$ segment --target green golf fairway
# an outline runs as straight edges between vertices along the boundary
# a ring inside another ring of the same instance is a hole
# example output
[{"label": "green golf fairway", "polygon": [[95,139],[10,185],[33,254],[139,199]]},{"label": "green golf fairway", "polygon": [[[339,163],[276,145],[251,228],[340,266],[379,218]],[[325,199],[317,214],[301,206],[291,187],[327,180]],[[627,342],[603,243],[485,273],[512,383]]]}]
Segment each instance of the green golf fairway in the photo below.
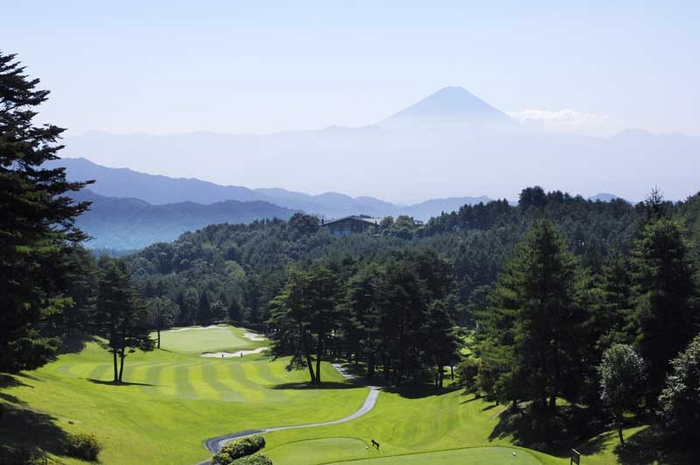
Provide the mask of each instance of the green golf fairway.
[{"label": "green golf fairway", "polygon": [[[65,431],[94,433],[105,446],[99,457],[103,465],[193,465],[211,456],[202,446],[205,439],[229,433],[261,428],[304,424],[336,420],[352,414],[363,405],[370,389],[349,384],[329,363],[322,364],[322,379],[326,384],[318,388],[305,386],[309,376],[306,370],[286,372],[286,360],[273,361],[263,354],[228,358],[204,358],[200,352],[228,351],[267,346],[269,341],[252,341],[243,336],[244,329],[223,326],[162,332],[162,349],[147,353],[130,354],[125,361],[124,385],[112,385],[111,355],[92,342],[80,353],[66,355],[40,369],[16,375],[8,387],[0,389],[0,402],[19,408],[33,409],[15,417],[30,417],[37,411],[47,413],[41,426],[5,421],[0,422],[0,441],[8,440],[13,444],[51,444],[59,433],[54,424]],[[316,465],[351,461],[370,465],[427,463],[512,464],[568,465],[568,460],[533,451],[511,448],[511,437],[490,439],[502,408],[456,390],[441,395],[407,398],[393,392],[381,392],[374,409],[360,417],[344,423],[266,433],[266,454],[278,465]],[[613,440],[604,449],[585,459],[588,465],[616,463],[612,450]],[[61,456],[62,463],[76,465],[84,462]],[[371,447],[371,438],[381,443],[380,452]],[[61,448],[47,446],[47,451],[57,456]]]}]

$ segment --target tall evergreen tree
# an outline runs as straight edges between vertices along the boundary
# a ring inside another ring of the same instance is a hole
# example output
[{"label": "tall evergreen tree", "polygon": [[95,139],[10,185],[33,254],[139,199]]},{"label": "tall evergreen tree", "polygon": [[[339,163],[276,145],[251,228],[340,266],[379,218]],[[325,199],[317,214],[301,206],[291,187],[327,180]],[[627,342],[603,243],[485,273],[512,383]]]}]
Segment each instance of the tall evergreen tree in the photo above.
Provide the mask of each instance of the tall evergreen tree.
[{"label": "tall evergreen tree", "polygon": [[642,355],[649,365],[648,372],[650,401],[658,396],[670,366],[670,361],[684,349],[698,331],[698,316],[692,304],[694,291],[693,272],[681,225],[677,220],[652,216],[652,220],[645,226],[640,237],[635,243],[633,254],[634,276],[636,299],[635,315],[638,321],[638,340]]},{"label": "tall evergreen tree", "polygon": [[355,355],[355,362],[362,360],[366,363],[367,375],[369,379],[374,377],[377,361],[379,319],[376,290],[380,271],[376,265],[372,264],[361,270],[349,280],[346,286],[343,304],[343,331],[347,350]]},{"label": "tall evergreen tree", "polygon": [[289,275],[289,279],[282,291],[271,303],[272,310],[269,322],[276,330],[272,335],[273,345],[272,351],[277,356],[293,355],[288,369],[308,369],[312,383],[321,383],[321,363],[333,331],[339,328],[337,304],[339,289],[336,275],[326,266],[318,265],[305,270],[291,269]]},{"label": "tall evergreen tree", "polygon": [[581,344],[586,313],[580,306],[579,288],[581,281],[576,260],[567,249],[563,237],[547,219],[539,219],[533,225],[525,239],[509,262],[492,295],[493,305],[491,318],[485,321],[484,346],[480,353],[493,353],[486,360],[501,369],[497,374],[496,387],[512,397],[517,391],[523,396],[534,401],[536,406],[548,406],[550,411],[554,409],[558,396],[576,398],[576,387],[581,377]]},{"label": "tall evergreen tree", "polygon": [[67,182],[64,168],[43,168],[44,162],[58,159],[58,153],[63,146],[56,144],[64,130],[53,125],[34,125],[33,120],[38,113],[33,109],[47,100],[49,91],[37,89],[39,79],[30,79],[14,55],[0,53],[0,213],[0,330],[0,372],[36,368],[51,358],[55,352],[57,343],[42,334],[40,325],[49,315],[60,311],[67,301],[63,296],[68,284],[66,278],[69,272],[68,254],[72,248],[87,237],[74,225],[77,216],[87,209],[88,203],[74,203],[65,193],[83,188],[87,183]]},{"label": "tall evergreen tree", "polygon": [[102,257],[100,261],[100,275],[96,322],[98,334],[107,340],[102,346],[111,353],[113,358],[114,383],[122,383],[123,377],[124,361],[128,353],[132,353],[137,349],[144,351],[154,350],[154,342],[150,337],[148,326],[148,311],[141,303],[133,286],[124,261]]}]

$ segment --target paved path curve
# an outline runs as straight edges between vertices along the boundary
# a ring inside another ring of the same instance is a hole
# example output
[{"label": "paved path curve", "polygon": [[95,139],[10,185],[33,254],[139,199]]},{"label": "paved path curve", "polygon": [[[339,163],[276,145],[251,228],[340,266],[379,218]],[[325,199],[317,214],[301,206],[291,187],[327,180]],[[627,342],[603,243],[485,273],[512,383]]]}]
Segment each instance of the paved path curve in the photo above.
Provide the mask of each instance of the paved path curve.
[{"label": "paved path curve", "polygon": [[[277,427],[247,430],[206,439],[203,444],[206,449],[214,455],[228,442],[232,440],[241,438],[256,434],[261,434],[284,430],[318,427],[337,424],[347,422],[363,416],[374,408],[381,389],[375,386],[370,386],[370,391],[363,405],[354,413],[345,417],[335,420],[330,421]],[[346,372],[339,364],[332,364],[346,380],[355,378]],[[197,465],[210,465],[211,461],[207,460]]]}]

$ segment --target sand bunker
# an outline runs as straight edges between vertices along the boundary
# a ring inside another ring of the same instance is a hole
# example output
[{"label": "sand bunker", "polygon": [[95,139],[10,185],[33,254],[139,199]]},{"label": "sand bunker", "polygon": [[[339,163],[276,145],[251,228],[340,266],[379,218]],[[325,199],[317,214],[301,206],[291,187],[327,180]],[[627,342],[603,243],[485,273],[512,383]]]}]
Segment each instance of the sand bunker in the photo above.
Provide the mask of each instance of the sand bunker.
[{"label": "sand bunker", "polygon": [[232,352],[213,352],[215,353],[207,352],[203,353],[201,357],[223,358],[238,357],[242,357],[246,355],[257,354],[269,349],[267,347],[261,347],[256,349],[248,350],[243,350],[231,353]]},{"label": "sand bunker", "polygon": [[228,328],[214,325],[209,325],[211,326],[203,327],[189,327],[174,329],[169,330],[169,332],[179,332],[183,331],[200,330],[209,330],[213,329],[228,330]]},{"label": "sand bunker", "polygon": [[260,335],[256,333],[248,332],[246,332],[242,335],[252,341],[263,341],[265,338]]}]

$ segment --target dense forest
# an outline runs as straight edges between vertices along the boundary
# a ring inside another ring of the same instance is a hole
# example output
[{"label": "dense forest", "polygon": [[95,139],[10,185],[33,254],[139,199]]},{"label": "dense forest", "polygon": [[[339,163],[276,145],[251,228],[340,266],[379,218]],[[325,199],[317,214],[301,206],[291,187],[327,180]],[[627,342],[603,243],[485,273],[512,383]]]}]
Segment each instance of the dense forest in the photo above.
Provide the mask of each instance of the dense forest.
[{"label": "dense forest", "polygon": [[[317,218],[298,214],[288,222],[276,220],[254,222],[249,225],[215,225],[184,235],[175,242],[156,244],[126,258],[135,280],[145,297],[167,297],[181,306],[177,324],[205,323],[222,317],[221,311],[214,319],[210,304],[217,302],[223,304],[230,319],[256,325],[264,323],[269,317],[270,303],[286,282],[289,265],[310,262],[372,261],[396,250],[431,250],[453,266],[453,284],[460,304],[465,307],[476,305],[485,293],[484,287],[491,285],[530,225],[542,214],[550,219],[566,237],[569,249],[580,258],[583,265],[599,273],[605,260],[614,251],[629,252],[635,235],[645,214],[644,205],[633,206],[622,200],[607,203],[589,201],[558,192],[546,193],[539,187],[524,189],[518,206],[512,206],[505,200],[463,207],[457,212],[442,215],[421,225],[408,217],[388,218],[372,233],[335,239],[320,227]],[[465,323],[474,316],[460,311],[460,322]],[[663,205],[671,212],[680,211],[681,206]]]}]

